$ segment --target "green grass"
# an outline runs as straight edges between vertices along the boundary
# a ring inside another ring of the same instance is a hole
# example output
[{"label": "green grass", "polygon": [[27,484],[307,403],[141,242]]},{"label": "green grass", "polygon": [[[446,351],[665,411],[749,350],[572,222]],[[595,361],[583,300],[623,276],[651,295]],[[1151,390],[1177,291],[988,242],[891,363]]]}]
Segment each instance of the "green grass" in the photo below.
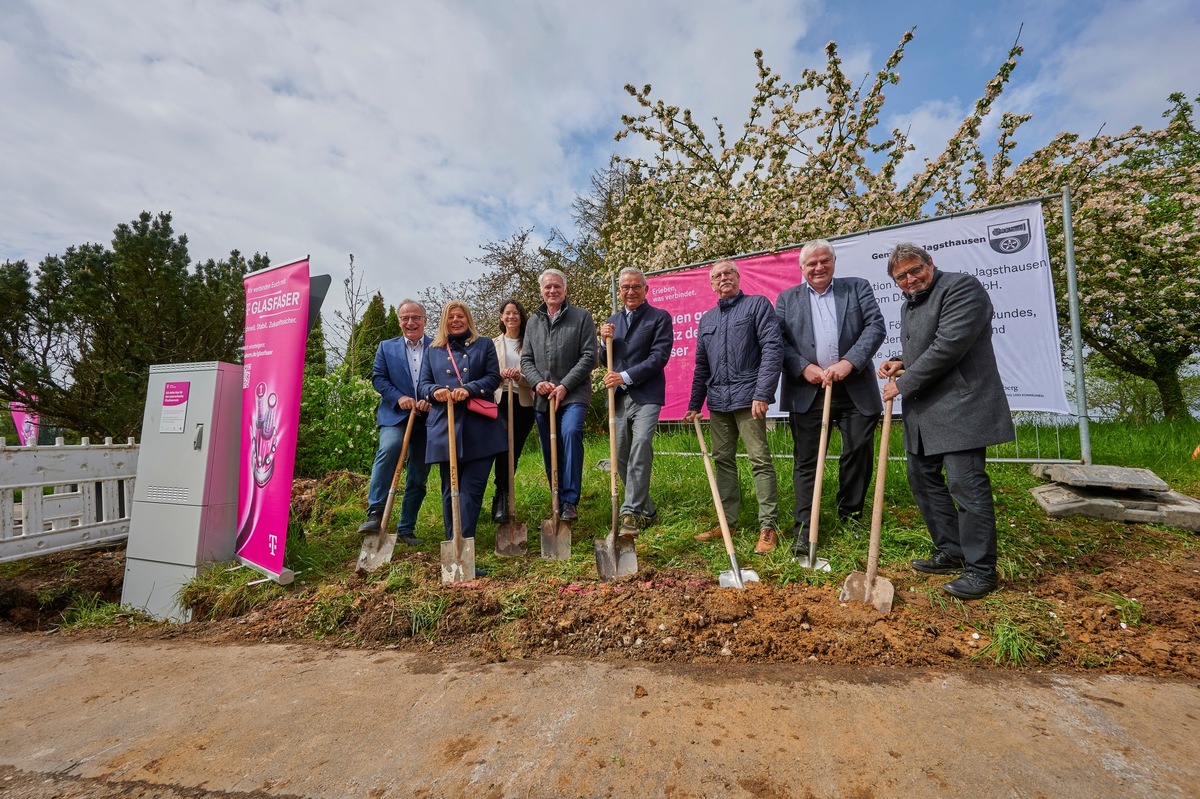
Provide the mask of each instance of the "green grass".
[{"label": "green grass", "polygon": [[1114,591],[1100,591],[1095,595],[1101,600],[1113,606],[1123,624],[1133,627],[1140,624],[1143,613],[1143,605],[1140,601]]},{"label": "green grass", "polygon": [[77,597],[74,603],[64,612],[62,626],[66,629],[91,629],[108,627],[121,623],[131,627],[152,621],[149,616],[128,606],[102,600],[96,593]]}]

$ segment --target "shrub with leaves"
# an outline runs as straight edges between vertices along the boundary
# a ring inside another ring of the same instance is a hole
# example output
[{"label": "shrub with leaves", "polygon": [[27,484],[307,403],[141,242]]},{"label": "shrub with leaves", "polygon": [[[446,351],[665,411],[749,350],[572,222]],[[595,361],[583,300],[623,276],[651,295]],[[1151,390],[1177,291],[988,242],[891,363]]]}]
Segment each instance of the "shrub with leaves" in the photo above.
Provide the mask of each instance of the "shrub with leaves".
[{"label": "shrub with leaves", "polygon": [[346,470],[369,475],[378,441],[375,413],[379,398],[370,382],[354,374],[345,364],[325,375],[315,370],[306,371],[304,378],[297,448],[296,472],[297,476],[320,477],[332,471]]}]

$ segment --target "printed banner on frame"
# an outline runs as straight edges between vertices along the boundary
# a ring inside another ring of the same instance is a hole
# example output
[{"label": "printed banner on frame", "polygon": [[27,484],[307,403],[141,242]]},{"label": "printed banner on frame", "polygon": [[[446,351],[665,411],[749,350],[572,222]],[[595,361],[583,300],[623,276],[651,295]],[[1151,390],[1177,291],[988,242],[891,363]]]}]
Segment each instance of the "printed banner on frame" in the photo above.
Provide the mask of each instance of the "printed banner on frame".
[{"label": "printed banner on frame", "polygon": [[245,278],[246,300],[242,416],[242,465],[240,482],[236,554],[242,561],[274,576],[282,575],[292,487],[308,322],[309,290],[309,266],[308,259],[252,273]]},{"label": "printed banner on frame", "polygon": [[[38,432],[39,416],[36,411],[30,410],[23,401],[15,401],[10,403],[10,411],[17,434],[19,446],[28,446],[36,444]],[[31,400],[36,401],[35,395]]]},{"label": "printed banner on frame", "polygon": [[[993,301],[993,345],[1011,409],[1070,414],[1061,365],[1059,330],[1041,204],[1035,202],[961,216],[935,219],[901,228],[860,234],[833,241],[836,254],[836,277],[862,276],[871,283],[885,320],[887,335],[874,363],[900,355],[899,326],[903,295],[887,274],[886,259],[892,248],[904,241],[926,247],[939,270],[965,272],[978,277]],[[672,314],[675,342],[666,368],[667,394],[661,420],[681,420],[687,409],[695,363],[696,336],[700,318],[717,304],[708,279],[709,265],[648,277],[648,301]],[[744,293],[765,295],[774,303],[782,290],[802,282],[798,247],[779,252],[732,259],[737,263]],[[778,415],[778,391],[772,413]]]}]

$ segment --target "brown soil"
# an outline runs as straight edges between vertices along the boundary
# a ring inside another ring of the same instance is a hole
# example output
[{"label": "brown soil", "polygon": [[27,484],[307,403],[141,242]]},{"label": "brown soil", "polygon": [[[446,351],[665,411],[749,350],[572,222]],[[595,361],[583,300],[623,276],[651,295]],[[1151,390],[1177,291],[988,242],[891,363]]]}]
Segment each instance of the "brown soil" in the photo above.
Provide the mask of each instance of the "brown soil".
[{"label": "brown soil", "polygon": [[[420,571],[415,591],[392,593],[383,584],[352,577],[342,585],[293,586],[283,598],[261,604],[239,617],[180,625],[112,625],[94,634],[126,638],[189,638],[219,643],[309,640],[331,628],[323,644],[406,650],[489,662],[560,655],[615,661],[666,662],[808,662],[834,666],[996,668],[990,633],[997,622],[997,605],[943,600],[937,586],[946,579],[907,573],[882,573],[895,584],[896,602],[887,616],[865,605],[839,602],[840,583],[820,587],[751,582],[745,592],[719,589],[714,580],[682,572],[643,570],[636,578],[612,583],[521,582],[486,578],[452,591],[438,586],[439,565],[432,554],[417,552],[398,556],[396,561],[412,560]],[[1131,561],[1109,553],[1081,557],[1072,568],[1019,584],[1005,583],[1000,594],[1011,615],[1013,606],[1030,609],[1020,620],[1043,655],[1030,664],[1055,670],[1198,678],[1200,667],[1200,552],[1192,550]],[[92,595],[118,603],[124,564],[123,549],[48,555],[11,577],[0,578],[0,632],[55,630],[74,597]],[[435,632],[413,631],[410,610],[414,594],[446,603]],[[1118,595],[1139,600],[1141,618],[1122,617],[1113,602]]]}]

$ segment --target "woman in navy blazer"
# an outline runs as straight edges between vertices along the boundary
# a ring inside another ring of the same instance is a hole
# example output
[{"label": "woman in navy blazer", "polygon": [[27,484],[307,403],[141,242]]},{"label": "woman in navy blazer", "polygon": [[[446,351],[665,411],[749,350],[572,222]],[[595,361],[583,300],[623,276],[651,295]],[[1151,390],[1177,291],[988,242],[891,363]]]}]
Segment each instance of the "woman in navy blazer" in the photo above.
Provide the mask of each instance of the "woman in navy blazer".
[{"label": "woman in navy blazer", "polygon": [[427,420],[426,462],[439,464],[446,540],[452,537],[451,489],[449,467],[449,442],[446,406],[448,402],[454,402],[462,533],[464,537],[474,537],[485,490],[496,454],[505,451],[507,444],[504,422],[467,410],[467,401],[471,398],[491,399],[500,383],[499,365],[493,342],[487,338],[481,338],[474,324],[469,307],[461,300],[451,300],[443,308],[439,325],[422,365],[417,394],[432,404]]}]

